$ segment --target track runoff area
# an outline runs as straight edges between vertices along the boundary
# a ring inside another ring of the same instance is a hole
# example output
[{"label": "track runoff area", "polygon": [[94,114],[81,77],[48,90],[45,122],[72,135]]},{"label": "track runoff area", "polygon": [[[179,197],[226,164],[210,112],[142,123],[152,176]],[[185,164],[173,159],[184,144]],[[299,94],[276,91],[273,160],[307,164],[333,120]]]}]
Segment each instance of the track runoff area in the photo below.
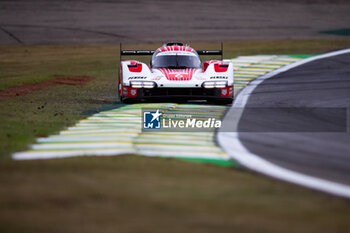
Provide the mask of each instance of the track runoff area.
[{"label": "track runoff area", "polygon": [[[141,104],[132,104],[94,114],[78,122],[75,126],[62,130],[59,134],[37,139],[37,144],[31,145],[29,150],[22,152],[14,153],[12,157],[19,160],[59,158],[77,156],[109,156],[125,154],[133,154],[146,156],[169,157],[213,163],[226,166],[235,166],[239,165],[231,157],[216,144],[215,137],[216,127],[203,130],[182,130],[178,131],[170,130],[143,130],[143,112],[147,110],[158,110],[171,118],[191,118],[212,120],[211,125],[215,124],[214,119],[222,119],[228,107],[224,106],[203,104],[150,103]],[[251,81],[275,70],[302,60],[306,56],[278,55],[260,55],[258,56],[243,56],[232,59],[235,69],[235,92],[237,93]]]},{"label": "track runoff area", "polygon": [[[143,156],[168,157],[216,164],[226,166],[237,166],[241,165],[266,175],[339,196],[350,198],[350,187],[346,185],[310,176],[287,169],[274,164],[250,152],[240,141],[237,132],[228,132],[214,127],[204,130],[144,130],[145,112],[150,113],[156,110],[171,117],[177,116],[185,121],[188,117],[205,120],[212,119],[224,119],[225,113],[231,109],[227,106],[203,104],[151,103],[131,104],[94,114],[78,122],[75,126],[62,130],[59,134],[37,139],[37,143],[30,146],[29,150],[12,154],[12,158],[17,160],[63,158],[77,156],[112,156],[126,154],[133,154]],[[343,50],[317,56],[303,55],[271,55],[241,56],[230,60],[234,63],[235,73],[235,90],[236,98],[232,108],[244,108],[253,89],[265,80],[278,74],[298,66],[315,60],[350,52],[350,50]],[[238,124],[240,116],[238,116],[234,124]],[[213,126],[216,122],[208,122]],[[162,128],[166,127],[165,121]]]}]

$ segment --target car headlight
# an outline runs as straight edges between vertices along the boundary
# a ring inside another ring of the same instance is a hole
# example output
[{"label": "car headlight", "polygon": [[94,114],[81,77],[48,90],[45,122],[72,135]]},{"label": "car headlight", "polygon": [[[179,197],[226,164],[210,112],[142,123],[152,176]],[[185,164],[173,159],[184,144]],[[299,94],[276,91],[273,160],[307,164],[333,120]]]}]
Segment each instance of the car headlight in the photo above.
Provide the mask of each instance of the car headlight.
[{"label": "car headlight", "polygon": [[225,88],[227,86],[227,82],[225,81],[207,81],[203,83],[203,87],[206,88]]},{"label": "car headlight", "polygon": [[132,88],[154,88],[156,85],[156,83],[152,81],[131,81],[130,83]]}]

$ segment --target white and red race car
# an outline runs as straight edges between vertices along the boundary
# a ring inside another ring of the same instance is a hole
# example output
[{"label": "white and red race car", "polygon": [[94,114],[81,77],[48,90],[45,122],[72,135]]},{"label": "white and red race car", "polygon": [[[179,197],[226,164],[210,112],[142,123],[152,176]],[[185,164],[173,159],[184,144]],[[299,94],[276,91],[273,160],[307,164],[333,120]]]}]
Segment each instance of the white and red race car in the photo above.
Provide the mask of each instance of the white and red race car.
[{"label": "white and red race car", "polygon": [[176,42],[166,44],[154,51],[148,50],[121,50],[121,55],[152,55],[150,65],[134,60],[127,60],[121,61],[119,68],[119,79],[118,88],[120,100],[124,102],[129,102],[155,99],[157,101],[162,101],[169,98],[177,100],[207,100],[212,101],[218,104],[227,104],[232,103],[234,96],[234,70],[233,65],[230,61],[220,60],[211,60],[201,63],[199,55],[222,55],[222,50],[199,50],[197,51],[190,47],[181,43]]}]

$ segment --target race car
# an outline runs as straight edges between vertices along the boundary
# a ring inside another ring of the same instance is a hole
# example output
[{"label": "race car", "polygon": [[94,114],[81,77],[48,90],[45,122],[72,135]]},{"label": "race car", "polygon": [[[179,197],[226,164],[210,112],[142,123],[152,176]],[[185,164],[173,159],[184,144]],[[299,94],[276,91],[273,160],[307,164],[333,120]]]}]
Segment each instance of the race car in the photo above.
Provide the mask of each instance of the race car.
[{"label": "race car", "polygon": [[152,55],[149,65],[136,60],[122,60],[119,67],[119,78],[118,89],[120,100],[124,102],[138,102],[146,100],[164,101],[164,99],[187,100],[205,100],[213,102],[217,104],[227,104],[232,103],[234,96],[234,70],[233,65],[230,61],[222,60],[209,60],[202,63],[199,55],[222,55],[222,50],[195,50],[189,46],[178,42],[174,42],[165,44],[156,50],[121,50],[121,56],[128,55]]}]

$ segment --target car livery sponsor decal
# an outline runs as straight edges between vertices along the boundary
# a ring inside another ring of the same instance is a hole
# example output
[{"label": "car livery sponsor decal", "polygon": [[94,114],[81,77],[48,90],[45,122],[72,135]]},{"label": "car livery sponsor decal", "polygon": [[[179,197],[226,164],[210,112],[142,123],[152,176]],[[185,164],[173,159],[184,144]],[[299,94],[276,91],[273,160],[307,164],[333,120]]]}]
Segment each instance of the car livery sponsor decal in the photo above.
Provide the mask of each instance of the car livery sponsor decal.
[{"label": "car livery sponsor decal", "polygon": [[139,79],[147,79],[147,77],[143,76],[132,76],[134,77],[129,77],[128,80]]},{"label": "car livery sponsor decal", "polygon": [[233,86],[229,86],[225,88],[221,88],[221,96],[224,97],[233,96]]},{"label": "car livery sponsor decal", "polygon": [[226,76],[214,76],[210,77],[210,79],[228,79],[228,77]]},{"label": "car livery sponsor decal", "polygon": [[222,89],[221,93],[222,93],[223,96],[226,96],[227,94],[227,89]]}]

